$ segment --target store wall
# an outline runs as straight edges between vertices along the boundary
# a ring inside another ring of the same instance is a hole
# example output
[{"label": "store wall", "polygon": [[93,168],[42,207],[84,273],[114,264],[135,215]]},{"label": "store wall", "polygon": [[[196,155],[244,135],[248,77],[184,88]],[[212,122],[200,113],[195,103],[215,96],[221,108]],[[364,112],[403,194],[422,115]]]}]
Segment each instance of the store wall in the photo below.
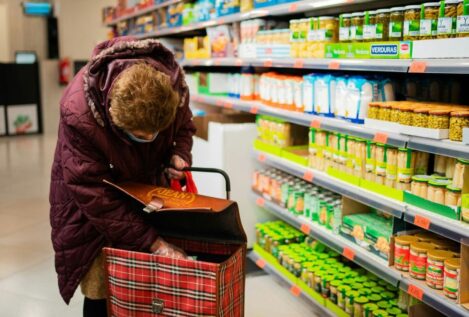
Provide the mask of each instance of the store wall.
[{"label": "store wall", "polygon": [[2,3],[0,3],[0,43],[2,43],[0,46],[0,62],[5,62],[9,60],[10,47],[9,38],[9,25],[7,8],[6,4]]}]

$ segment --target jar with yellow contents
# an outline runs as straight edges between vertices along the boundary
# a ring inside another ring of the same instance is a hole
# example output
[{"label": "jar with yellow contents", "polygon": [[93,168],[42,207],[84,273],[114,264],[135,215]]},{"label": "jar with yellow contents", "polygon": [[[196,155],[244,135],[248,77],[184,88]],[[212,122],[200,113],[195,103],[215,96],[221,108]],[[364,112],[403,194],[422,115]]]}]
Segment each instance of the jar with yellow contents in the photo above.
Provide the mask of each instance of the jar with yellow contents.
[{"label": "jar with yellow contents", "polygon": [[362,12],[357,12],[352,14],[351,20],[350,35],[350,40],[353,42],[359,42],[363,41],[363,32],[364,18],[365,14]]},{"label": "jar with yellow contents", "polygon": [[449,139],[455,141],[462,141],[462,136],[463,128],[465,128],[469,127],[469,111],[457,111],[451,113],[450,124]]},{"label": "jar with yellow contents", "polygon": [[420,29],[419,33],[420,39],[432,39],[437,37],[438,21],[439,14],[440,8],[440,2],[431,2],[423,4],[423,11],[421,15],[422,19],[420,21]]},{"label": "jar with yellow contents", "polygon": [[341,14],[339,18],[339,42],[349,42],[350,40],[350,31],[352,14]]},{"label": "jar with yellow contents", "polygon": [[458,6],[457,9],[457,21],[456,32],[458,37],[465,37],[469,36],[469,0],[459,0]]},{"label": "jar with yellow contents", "polygon": [[378,118],[379,120],[386,121],[390,121],[391,110],[391,106],[390,105],[385,103],[381,103],[379,107]]},{"label": "jar with yellow contents", "polygon": [[417,40],[419,37],[420,28],[421,6],[419,5],[410,5],[405,7],[404,18],[404,29],[403,36],[404,40]]},{"label": "jar with yellow contents", "polygon": [[401,107],[400,110],[399,119],[399,123],[403,125],[412,125],[413,108],[409,106],[405,106],[407,107]]},{"label": "jar with yellow contents", "polygon": [[434,110],[430,110],[428,114],[428,128],[437,129],[449,129],[450,115],[450,110],[444,109],[436,109]]},{"label": "jar with yellow contents", "polygon": [[389,37],[388,35],[389,40],[394,41],[399,41],[403,39],[403,35],[404,13],[404,7],[394,7],[390,9],[390,16],[389,21],[390,19],[388,30],[389,28]]},{"label": "jar with yellow contents", "polygon": [[382,102],[371,102],[369,105],[367,117],[370,119],[374,119],[374,120],[378,119],[379,115],[379,111],[381,103]]},{"label": "jar with yellow contents", "polygon": [[451,38],[456,37],[457,10],[458,6],[459,0],[448,0],[440,2],[441,4],[438,21],[437,38]]},{"label": "jar with yellow contents", "polygon": [[412,126],[426,128],[428,127],[428,121],[430,108],[426,107],[419,107],[413,110],[412,119]]}]

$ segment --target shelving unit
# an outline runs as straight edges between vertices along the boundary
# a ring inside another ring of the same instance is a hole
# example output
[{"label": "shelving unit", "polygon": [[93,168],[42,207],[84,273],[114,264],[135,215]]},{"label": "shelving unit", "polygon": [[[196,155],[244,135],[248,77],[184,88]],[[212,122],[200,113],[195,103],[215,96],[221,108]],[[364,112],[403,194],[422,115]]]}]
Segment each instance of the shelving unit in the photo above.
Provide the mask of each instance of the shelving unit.
[{"label": "shelving unit", "polygon": [[133,13],[124,15],[109,22],[105,24],[105,26],[110,27],[114,26],[120,22],[138,17],[139,17],[152,12],[158,9],[166,7],[180,2],[183,0],[170,0],[162,3],[149,6],[142,9],[140,9],[136,8]]}]

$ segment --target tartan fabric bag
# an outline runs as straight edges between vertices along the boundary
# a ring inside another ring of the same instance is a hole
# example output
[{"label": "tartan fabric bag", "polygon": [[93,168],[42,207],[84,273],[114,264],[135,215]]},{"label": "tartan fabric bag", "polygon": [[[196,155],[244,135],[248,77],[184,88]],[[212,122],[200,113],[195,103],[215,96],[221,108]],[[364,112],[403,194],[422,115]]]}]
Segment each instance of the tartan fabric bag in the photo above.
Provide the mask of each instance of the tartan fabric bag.
[{"label": "tartan fabric bag", "polygon": [[186,317],[210,316],[231,317],[244,316],[245,259],[246,253],[246,237],[240,221],[237,204],[232,201],[179,192],[170,189],[131,183],[115,185],[110,184],[146,205],[145,210],[153,210],[149,215],[149,220],[165,240],[181,248],[191,256],[195,256],[197,260],[175,259],[159,255],[109,248],[104,249],[106,270],[108,282],[108,315],[115,317],[130,317],[163,316]]}]

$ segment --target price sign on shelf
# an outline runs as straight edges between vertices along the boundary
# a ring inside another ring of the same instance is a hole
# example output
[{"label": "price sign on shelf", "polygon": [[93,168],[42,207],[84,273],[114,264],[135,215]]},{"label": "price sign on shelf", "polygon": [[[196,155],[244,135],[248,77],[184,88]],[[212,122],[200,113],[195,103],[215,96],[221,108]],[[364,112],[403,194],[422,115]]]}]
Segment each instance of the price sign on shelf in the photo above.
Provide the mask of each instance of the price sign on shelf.
[{"label": "price sign on shelf", "polygon": [[299,6],[295,3],[292,3],[289,7],[288,11],[290,12],[294,12],[297,11],[298,7]]},{"label": "price sign on shelf", "polygon": [[227,101],[223,103],[224,107],[224,108],[228,109],[232,109],[233,107],[233,103],[228,101]]},{"label": "price sign on shelf", "polygon": [[314,119],[313,121],[312,119],[310,126],[313,128],[320,129],[321,125],[321,121],[318,119]]},{"label": "price sign on shelf", "polygon": [[312,171],[308,170],[304,172],[303,179],[308,182],[312,182],[312,181],[314,177],[314,175]]},{"label": "price sign on shelf", "polygon": [[217,59],[219,58],[215,59],[214,64],[216,66],[220,66],[221,64],[221,59]]},{"label": "price sign on shelf", "polygon": [[410,66],[409,68],[409,72],[412,73],[424,73],[426,72],[427,64],[426,62],[420,61],[413,61]]},{"label": "price sign on shelf", "polygon": [[272,67],[273,63],[272,60],[268,59],[269,60],[265,60],[263,64],[264,67]]},{"label": "price sign on shelf", "polygon": [[242,59],[239,59],[239,58],[235,60],[235,65],[238,66],[242,66],[243,64],[243,63]]},{"label": "price sign on shelf", "polygon": [[302,59],[295,59],[293,67],[298,69],[302,69],[304,66],[304,60]]},{"label": "price sign on shelf", "polygon": [[346,246],[343,250],[343,251],[342,255],[346,258],[352,261],[354,260],[355,256],[355,251],[347,247]]},{"label": "price sign on shelf", "polygon": [[216,106],[222,107],[224,103],[222,100],[216,100]]},{"label": "price sign on shelf", "polygon": [[258,197],[256,200],[256,204],[261,207],[264,207],[265,203],[265,199],[261,197]]},{"label": "price sign on shelf", "polygon": [[259,259],[256,261],[256,265],[260,268],[262,269],[264,268],[266,264],[265,260],[261,259]]},{"label": "price sign on shelf", "polygon": [[251,106],[250,113],[255,114],[259,113],[258,112],[258,107],[257,106],[253,106],[252,108]]},{"label": "price sign on shelf", "polygon": [[310,231],[311,231],[311,227],[310,226],[306,224],[302,224],[300,228],[301,231],[307,235],[309,235]]},{"label": "price sign on shelf", "polygon": [[294,285],[290,288],[290,292],[296,297],[299,297],[301,294],[301,290],[298,286]]},{"label": "price sign on shelf", "polygon": [[377,132],[375,135],[373,140],[374,142],[386,144],[388,139],[388,134],[386,133],[381,132]]},{"label": "price sign on shelf", "polygon": [[430,228],[431,221],[430,219],[420,215],[415,215],[414,222],[414,224],[418,226],[427,230]]},{"label": "price sign on shelf", "polygon": [[258,160],[261,162],[265,162],[266,160],[266,155],[262,153],[260,153],[258,157]]},{"label": "price sign on shelf", "polygon": [[410,295],[416,298],[421,301],[422,301],[424,292],[423,291],[422,289],[417,286],[410,284],[407,291]]},{"label": "price sign on shelf", "polygon": [[337,61],[331,61],[328,65],[328,69],[335,70],[341,69],[340,68],[340,63]]}]

